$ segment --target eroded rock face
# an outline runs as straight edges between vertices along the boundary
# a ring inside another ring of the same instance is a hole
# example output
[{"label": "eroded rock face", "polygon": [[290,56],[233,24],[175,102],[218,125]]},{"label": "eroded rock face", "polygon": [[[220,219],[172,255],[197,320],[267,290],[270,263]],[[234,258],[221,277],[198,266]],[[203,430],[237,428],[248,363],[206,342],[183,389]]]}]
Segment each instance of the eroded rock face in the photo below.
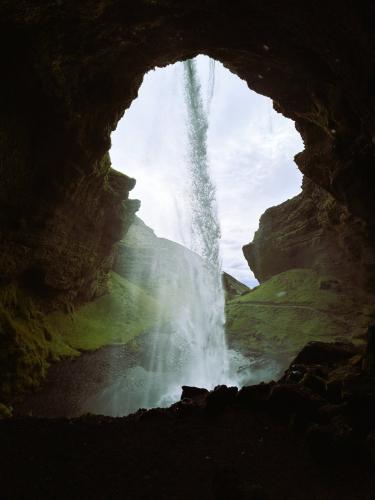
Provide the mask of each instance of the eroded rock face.
[{"label": "eroded rock face", "polygon": [[[274,99],[276,109],[295,121],[305,143],[305,149],[295,160],[303,173],[345,205],[347,211],[372,225],[375,205],[373,190],[374,171],[375,101],[373,96],[374,66],[373,2],[365,1],[358,7],[350,1],[332,1],[325,5],[293,1],[286,6],[282,2],[242,0],[235,3],[223,0],[192,1],[144,0],[131,4],[118,0],[87,0],[75,2],[3,1],[0,8],[2,77],[0,85],[3,98],[0,120],[1,166],[1,276],[4,282],[25,279],[44,291],[85,299],[96,294],[108,265],[113,244],[119,237],[119,226],[129,218],[122,211],[122,204],[131,186],[128,180],[112,173],[103,158],[110,145],[110,135],[124,111],[135,97],[143,75],[147,70],[202,53],[218,59],[247,82],[252,89]],[[358,223],[348,215],[348,227],[353,234]],[[363,264],[359,255],[355,265]]]},{"label": "eroded rock face", "polygon": [[302,193],[278,206],[269,208],[261,217],[259,227],[252,242],[242,248],[245,256],[258,281],[263,282],[275,275],[294,268],[302,268],[313,269],[322,275],[337,277],[341,282],[374,291],[375,287],[375,275],[374,234],[361,218],[351,215],[346,207],[339,203],[326,191],[305,178]]},{"label": "eroded rock face", "polygon": [[[14,280],[34,294],[47,298],[48,305],[58,307],[64,304],[80,304],[103,294],[106,288],[107,275],[113,264],[113,246],[132,222],[134,214],[138,207],[138,202],[128,199],[128,194],[135,184],[134,180],[111,169],[109,161],[105,158],[100,164],[100,169],[89,176],[75,173],[71,179],[51,192],[44,192],[51,180],[50,175],[46,174],[44,189],[35,193],[35,199],[31,200],[26,212],[19,212],[18,208],[6,209],[1,213],[1,227],[2,241],[0,245],[0,281],[6,284]],[[24,204],[21,197],[20,205]]]}]

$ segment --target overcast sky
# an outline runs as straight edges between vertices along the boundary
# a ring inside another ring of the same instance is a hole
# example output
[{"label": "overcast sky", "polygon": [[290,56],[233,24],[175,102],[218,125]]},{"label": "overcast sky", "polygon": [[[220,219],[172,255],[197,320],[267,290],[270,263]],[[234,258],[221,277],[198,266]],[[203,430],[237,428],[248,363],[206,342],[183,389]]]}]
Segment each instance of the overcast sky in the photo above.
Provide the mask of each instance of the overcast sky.
[{"label": "overcast sky", "polygon": [[[302,177],[293,160],[294,155],[303,149],[303,143],[292,122],[273,110],[272,101],[248,89],[247,84],[217,62],[215,76],[215,89],[209,116],[208,151],[212,178],[216,185],[218,209],[222,235],[221,246],[223,270],[252,287],[257,284],[242,254],[242,246],[251,241],[258,226],[260,216],[268,208],[284,201],[300,192]],[[138,215],[159,235],[187,245],[185,204],[187,180],[186,165],[187,157],[186,116],[184,100],[182,62],[149,72],[145,77],[137,98],[126,112],[112,136],[111,156],[113,167],[137,179],[137,184],[130,196],[141,200],[141,208]],[[208,78],[208,57],[198,56],[198,68],[202,83],[202,97],[206,99]]]}]

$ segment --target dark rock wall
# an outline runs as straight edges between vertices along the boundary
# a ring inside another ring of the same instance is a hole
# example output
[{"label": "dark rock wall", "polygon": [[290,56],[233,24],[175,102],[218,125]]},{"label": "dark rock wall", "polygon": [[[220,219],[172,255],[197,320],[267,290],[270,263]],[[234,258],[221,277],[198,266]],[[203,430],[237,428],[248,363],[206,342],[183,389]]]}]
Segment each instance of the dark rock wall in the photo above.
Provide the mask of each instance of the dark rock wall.
[{"label": "dark rock wall", "polygon": [[[156,65],[161,66],[202,52],[218,59],[247,82],[252,89],[274,99],[276,109],[295,121],[305,143],[305,151],[295,159],[302,172],[343,204],[347,212],[372,225],[375,205],[373,190],[374,172],[375,102],[373,91],[375,76],[373,23],[375,8],[373,2],[331,1],[324,4],[313,1],[240,0],[140,1],[131,3],[120,0],[45,1],[39,0],[4,0],[0,7],[0,50],[1,54],[0,165],[1,279],[5,282],[22,280],[46,293],[86,300],[100,292],[114,242],[119,238],[119,227],[130,222],[122,206],[132,182],[112,172],[104,156],[110,145],[110,135],[124,111],[135,97],[144,73]],[[359,220],[348,215],[347,227],[357,228]]]}]

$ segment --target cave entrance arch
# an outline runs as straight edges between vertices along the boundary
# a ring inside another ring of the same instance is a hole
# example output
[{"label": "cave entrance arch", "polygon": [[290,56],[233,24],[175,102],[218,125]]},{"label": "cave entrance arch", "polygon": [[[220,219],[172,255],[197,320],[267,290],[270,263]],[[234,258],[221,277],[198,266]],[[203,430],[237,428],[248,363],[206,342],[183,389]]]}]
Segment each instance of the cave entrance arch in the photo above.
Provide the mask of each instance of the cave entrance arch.
[{"label": "cave entrance arch", "polygon": [[[371,230],[375,200],[373,193],[374,130],[373,69],[373,28],[374,6],[369,1],[357,6],[353,3],[333,1],[323,5],[290,1],[287,8],[279,2],[240,1],[235,3],[218,0],[196,2],[144,1],[130,9],[119,0],[104,2],[98,0],[70,5],[45,5],[38,1],[29,6],[5,4],[1,6],[3,25],[1,46],[3,65],[2,91],[7,98],[1,111],[3,189],[0,193],[2,233],[2,283],[18,283],[28,270],[35,269],[42,278],[38,284],[51,292],[53,306],[61,309],[67,304],[82,304],[101,294],[114,242],[120,237],[123,220],[122,204],[133,183],[112,171],[105,157],[110,145],[110,135],[124,111],[135,97],[143,76],[148,70],[203,53],[220,61],[247,82],[250,88],[273,99],[278,110],[295,121],[306,148],[297,158],[298,167],[312,182],[313,195],[318,184],[334,195],[328,226],[345,238],[343,261],[351,265],[353,279],[364,286],[374,285],[373,272],[374,239]],[[351,244],[354,233],[357,245]]]}]

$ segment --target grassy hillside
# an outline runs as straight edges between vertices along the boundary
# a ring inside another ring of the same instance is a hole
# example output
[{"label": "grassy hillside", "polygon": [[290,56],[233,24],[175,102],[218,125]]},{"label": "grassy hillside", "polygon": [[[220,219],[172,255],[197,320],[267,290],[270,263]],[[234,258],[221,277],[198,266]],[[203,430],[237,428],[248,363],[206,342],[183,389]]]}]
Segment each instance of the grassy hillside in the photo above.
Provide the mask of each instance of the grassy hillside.
[{"label": "grassy hillside", "polygon": [[0,402],[10,402],[14,396],[36,388],[45,376],[51,361],[56,361],[62,358],[78,356],[83,350],[93,350],[107,344],[134,342],[138,335],[154,326],[157,309],[157,302],[142,289],[115,273],[111,273],[108,294],[67,314],[57,312],[47,315],[42,314],[36,302],[15,288],[8,288],[0,297]]},{"label": "grassy hillside", "polygon": [[323,278],[313,271],[304,269],[297,269],[284,272],[275,276],[252,291],[227,301],[226,310],[228,339],[231,346],[236,347],[245,352],[262,352],[271,355],[280,355],[292,357],[308,342],[314,340],[332,341],[337,340],[352,340],[360,342],[368,324],[372,321],[373,302],[356,290],[342,289],[340,284],[327,278]]},{"label": "grassy hillside", "polygon": [[73,314],[69,315],[58,313],[54,313],[47,318],[47,322],[51,330],[61,335],[67,345],[76,350],[93,350],[105,345],[116,343],[127,343],[133,340],[141,333],[148,330],[153,326],[157,312],[157,302],[142,289],[112,271],[109,282],[109,293],[94,301],[83,306]]}]

